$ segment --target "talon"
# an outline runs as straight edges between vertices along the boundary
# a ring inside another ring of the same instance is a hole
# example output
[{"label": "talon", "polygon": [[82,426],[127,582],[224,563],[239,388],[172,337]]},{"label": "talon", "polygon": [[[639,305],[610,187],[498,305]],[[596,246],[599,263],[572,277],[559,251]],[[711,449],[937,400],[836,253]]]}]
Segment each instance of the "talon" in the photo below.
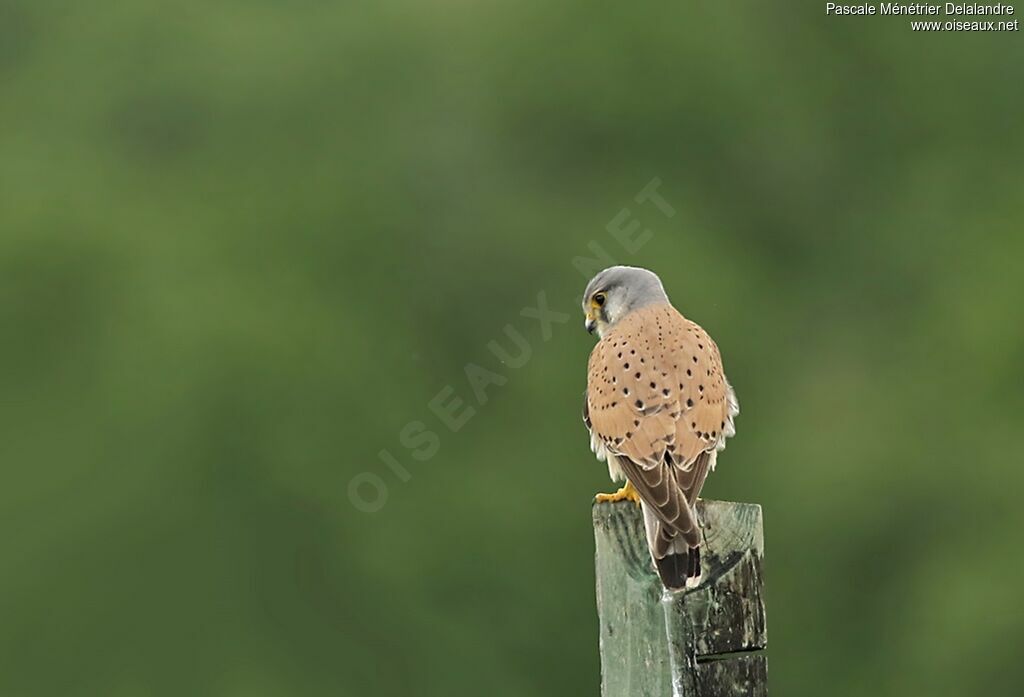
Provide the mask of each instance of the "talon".
[{"label": "talon", "polygon": [[629,481],[625,485],[615,492],[610,494],[606,494],[600,493],[595,496],[595,502],[600,503],[613,502],[617,502],[625,500],[629,500],[639,504],[640,498],[637,492]]}]

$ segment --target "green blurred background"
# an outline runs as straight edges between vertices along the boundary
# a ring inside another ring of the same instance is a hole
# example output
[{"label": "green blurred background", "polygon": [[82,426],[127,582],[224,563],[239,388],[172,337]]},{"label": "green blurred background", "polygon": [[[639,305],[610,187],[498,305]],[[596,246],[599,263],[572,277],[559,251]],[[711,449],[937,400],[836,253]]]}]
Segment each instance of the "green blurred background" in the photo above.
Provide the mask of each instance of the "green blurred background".
[{"label": "green blurred background", "polygon": [[[619,261],[657,269],[677,306],[716,337],[742,406],[737,431],[704,495],[762,503],[766,520],[770,683],[775,695],[972,695],[1013,693],[1024,680],[1021,535],[1024,254],[1024,52],[1019,34],[913,34],[907,18],[826,18],[823,2],[787,7],[757,2],[594,5],[586,2],[77,2],[0,1],[0,299],[2,376],[0,518],[0,695],[450,696],[597,695],[599,679],[589,500],[610,487],[604,465],[593,460],[579,413],[589,348],[576,301],[586,281],[570,262],[596,241]],[[530,340],[532,358],[519,370],[501,366],[486,348],[509,323]],[[457,434],[447,430],[427,405],[447,385],[478,412]],[[654,236],[636,255],[624,252],[605,227],[624,208]],[[388,498],[375,514],[354,507],[348,485],[360,471],[381,477]],[[519,314],[539,293],[572,318],[543,340],[538,322]],[[413,420],[439,435],[437,455],[417,462],[398,435]],[[463,371],[472,362],[508,377],[478,406]],[[677,214],[670,219],[632,197],[655,176]],[[377,456],[385,448],[412,476],[404,483]]]}]

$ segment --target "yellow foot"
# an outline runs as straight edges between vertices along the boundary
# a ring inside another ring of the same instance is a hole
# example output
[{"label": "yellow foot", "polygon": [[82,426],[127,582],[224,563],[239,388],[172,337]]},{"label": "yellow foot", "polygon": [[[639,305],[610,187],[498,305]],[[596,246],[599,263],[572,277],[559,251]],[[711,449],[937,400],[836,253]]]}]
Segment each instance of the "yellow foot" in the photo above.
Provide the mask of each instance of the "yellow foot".
[{"label": "yellow foot", "polygon": [[614,493],[610,494],[596,494],[595,501],[599,503],[608,502],[616,502],[624,500],[629,500],[639,504],[641,499],[632,484],[627,481],[624,486]]}]

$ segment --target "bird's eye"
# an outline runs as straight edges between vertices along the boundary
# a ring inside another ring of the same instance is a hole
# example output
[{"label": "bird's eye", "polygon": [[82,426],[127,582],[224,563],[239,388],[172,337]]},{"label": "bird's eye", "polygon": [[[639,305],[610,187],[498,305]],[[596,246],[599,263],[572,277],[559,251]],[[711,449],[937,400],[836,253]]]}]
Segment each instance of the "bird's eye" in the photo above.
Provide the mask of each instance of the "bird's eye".
[{"label": "bird's eye", "polygon": [[593,302],[598,306],[603,306],[606,300],[606,295],[603,293],[598,293],[593,296]]}]

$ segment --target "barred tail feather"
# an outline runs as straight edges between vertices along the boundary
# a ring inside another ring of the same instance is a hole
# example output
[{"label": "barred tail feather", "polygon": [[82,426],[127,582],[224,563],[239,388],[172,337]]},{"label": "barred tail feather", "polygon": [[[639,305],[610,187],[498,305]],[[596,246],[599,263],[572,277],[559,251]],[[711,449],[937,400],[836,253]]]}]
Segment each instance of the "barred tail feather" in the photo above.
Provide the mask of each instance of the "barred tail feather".
[{"label": "barred tail feather", "polygon": [[668,529],[646,503],[642,501],[641,506],[643,513],[648,546],[653,563],[664,586],[671,591],[695,586],[701,573],[699,547],[690,547],[683,536]]},{"label": "barred tail feather", "polygon": [[680,590],[686,587],[690,571],[690,560],[691,554],[687,552],[682,554],[670,554],[661,559],[654,559],[655,566],[663,584],[668,590]]}]

